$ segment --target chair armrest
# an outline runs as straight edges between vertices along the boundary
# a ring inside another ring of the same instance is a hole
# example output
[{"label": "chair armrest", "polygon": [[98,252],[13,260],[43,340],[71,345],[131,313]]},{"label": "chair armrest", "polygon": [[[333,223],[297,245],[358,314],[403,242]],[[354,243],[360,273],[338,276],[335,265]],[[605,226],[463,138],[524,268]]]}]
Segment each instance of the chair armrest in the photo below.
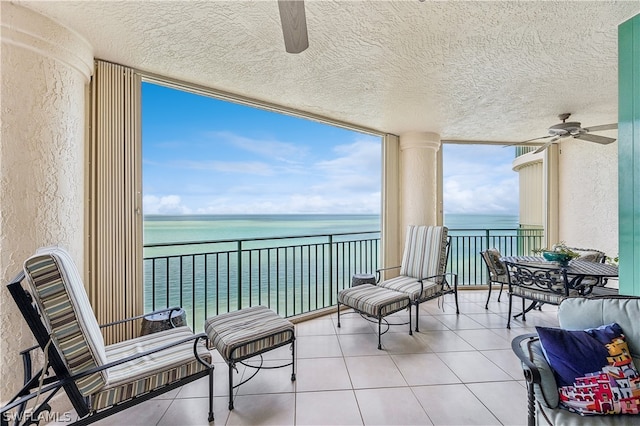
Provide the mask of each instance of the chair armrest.
[{"label": "chair armrest", "polygon": [[530,333],[515,337],[512,341],[511,346],[513,351],[523,364],[523,370],[526,381],[530,383],[541,384],[541,375],[538,368],[531,360],[530,355],[524,352],[521,345],[523,341],[528,340],[532,341],[538,339],[538,335],[535,333]]},{"label": "chair armrest", "polygon": [[128,318],[101,325],[100,324],[100,328],[105,328],[132,321],[143,318],[147,316],[166,312],[170,310],[169,318],[171,318],[171,312],[182,309],[179,307],[168,307],[170,308],[165,308],[157,310],[147,313],[132,317]]},{"label": "chair armrest", "polygon": [[392,266],[394,267],[381,268],[377,269],[376,272],[376,283],[380,282],[381,276],[380,272],[393,269],[397,269],[401,267],[402,266]]}]

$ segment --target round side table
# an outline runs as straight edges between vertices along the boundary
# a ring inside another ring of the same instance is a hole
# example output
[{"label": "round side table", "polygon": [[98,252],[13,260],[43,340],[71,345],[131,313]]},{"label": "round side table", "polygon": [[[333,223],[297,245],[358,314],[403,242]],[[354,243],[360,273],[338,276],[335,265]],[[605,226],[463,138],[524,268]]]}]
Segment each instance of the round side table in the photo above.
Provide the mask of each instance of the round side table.
[{"label": "round side table", "polygon": [[351,287],[353,287],[364,284],[376,284],[376,280],[375,275],[371,274],[354,274],[352,277]]},{"label": "round side table", "polygon": [[171,320],[169,317],[170,312],[169,311],[161,313],[145,316],[142,321],[142,325],[140,335],[145,335],[173,328],[172,323],[177,327],[186,325],[186,312],[182,309],[177,310],[171,311]]}]

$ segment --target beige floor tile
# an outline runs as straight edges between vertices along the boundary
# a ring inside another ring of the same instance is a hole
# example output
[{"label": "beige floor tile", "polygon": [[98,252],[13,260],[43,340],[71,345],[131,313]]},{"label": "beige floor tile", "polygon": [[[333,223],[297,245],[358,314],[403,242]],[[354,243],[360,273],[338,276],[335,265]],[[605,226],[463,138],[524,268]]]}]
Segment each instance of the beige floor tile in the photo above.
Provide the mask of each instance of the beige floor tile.
[{"label": "beige floor tile", "polygon": [[226,425],[276,425],[280,426],[291,425],[295,423],[295,393],[288,393],[286,394],[277,394],[255,395],[238,396],[235,401],[234,409],[230,412]]},{"label": "beige floor tile", "polygon": [[408,385],[396,365],[389,356],[363,356],[361,357],[344,357],[347,367],[354,389],[363,388],[396,387]]},{"label": "beige floor tile", "polygon": [[[154,425],[158,423],[172,403],[172,400],[154,398],[150,400],[127,409],[98,421],[93,424],[97,426],[120,426],[124,424],[132,426],[139,426]],[[204,421],[207,422],[207,413],[205,413]]]},{"label": "beige floor tile", "polygon": [[392,359],[404,377],[405,381],[411,386],[423,385],[444,384],[460,383],[459,379],[436,354],[411,354],[409,355],[393,355]]},{"label": "beige floor tile", "polygon": [[333,321],[328,317],[324,319],[315,319],[298,323],[295,326],[296,332],[296,336],[306,336],[329,335],[335,335],[335,330]]},{"label": "beige floor tile", "polygon": [[456,352],[438,353],[438,355],[445,363],[460,379],[464,383],[495,381],[508,381],[512,378],[505,372],[480,353],[474,351],[472,352]]},{"label": "beige floor tile", "polygon": [[[190,398],[186,399],[175,399],[158,424],[158,426],[184,426],[209,425],[208,418],[209,403],[208,398]],[[225,425],[228,415],[228,402],[227,398],[217,396],[214,400],[214,424]]]},{"label": "beige floor tile", "polygon": [[413,392],[419,401],[434,425],[500,425],[498,420],[465,385],[459,384],[453,385],[421,386],[412,388]]},{"label": "beige floor tile", "polygon": [[432,352],[432,351],[424,339],[420,335],[420,333],[414,331],[412,335],[408,335],[408,330],[405,329],[405,333],[388,333],[382,336],[382,344],[384,351],[390,354],[424,353]]},{"label": "beige floor tile", "polygon": [[337,335],[331,335],[300,336],[296,340],[296,349],[298,358],[310,358],[333,357],[342,356],[342,352],[340,346]]},{"label": "beige floor tile", "polygon": [[481,324],[466,316],[466,315],[461,314],[459,315],[449,315],[436,317],[451,330],[474,329],[480,329],[484,328]]},{"label": "beige floor tile", "polygon": [[348,311],[340,314],[340,328],[338,325],[337,316],[332,318],[336,332],[336,334],[342,335],[349,334],[371,334],[375,332],[377,333],[377,323],[374,328],[374,324],[366,319],[362,318],[359,314]]},{"label": "beige floor tile", "polygon": [[488,358],[511,376],[515,380],[523,380],[523,372],[520,361],[511,349],[503,349],[501,350],[496,350],[480,351],[484,356]]},{"label": "beige floor tile", "polygon": [[424,340],[426,344],[430,347],[433,352],[467,351],[471,351],[475,349],[472,346],[453,331],[449,330],[443,331],[433,331],[421,332],[417,334],[418,337]]},{"label": "beige floor tile", "polygon": [[[421,311],[419,317],[419,328],[420,332],[431,331],[444,330],[448,330],[448,327],[440,321],[435,317],[425,312]],[[413,326],[415,330],[415,313],[412,321],[414,322]]]},{"label": "beige floor tile", "polygon": [[424,411],[416,398],[408,387],[400,388],[364,389],[355,391],[356,396],[365,425],[432,425],[431,421]]},{"label": "beige floor tile", "polygon": [[507,319],[505,315],[498,314],[486,311],[482,313],[472,314],[467,314],[468,317],[481,324],[485,327],[490,329],[497,328],[506,328]]},{"label": "beige floor tile", "polygon": [[351,383],[344,359],[343,357],[335,358],[301,359],[297,363],[296,388],[298,392],[313,391],[336,390],[352,389]]},{"label": "beige floor tile", "polygon": [[527,425],[527,392],[518,382],[512,381],[510,382],[476,383],[466,385],[474,394],[498,419],[504,425]]},{"label": "beige floor tile", "polygon": [[[350,356],[377,355],[386,355],[386,352],[382,350],[378,350],[378,338],[377,334],[350,334],[348,335],[339,335],[339,340],[343,355],[347,357]],[[387,335],[383,335],[382,338],[383,343]]]},{"label": "beige floor tile", "polygon": [[464,315],[487,313],[483,303],[469,302],[459,302],[460,313]]},{"label": "beige floor tile", "polygon": [[[260,369],[250,380],[237,388],[236,395],[258,394],[281,393],[288,393],[295,392],[296,386],[296,382],[291,380],[292,366],[287,366],[280,368],[271,368],[282,365],[282,361],[277,360],[275,361],[265,361],[263,366],[268,368]],[[253,375],[257,369],[246,367],[242,378],[243,382]]]},{"label": "beige floor tile", "polygon": [[[207,377],[197,380],[181,387],[176,397],[177,398],[193,398],[208,397],[208,392],[209,382]],[[228,368],[227,364],[220,363],[222,364],[215,364],[214,373],[214,396],[228,396]],[[238,369],[239,373],[233,372],[234,384],[240,383],[245,366],[238,365]]]},{"label": "beige floor tile", "polygon": [[511,347],[511,342],[508,340],[494,333],[487,329],[475,329],[473,330],[457,330],[456,333],[458,335],[470,344],[477,350],[503,349],[507,349]]},{"label": "beige floor tile", "polygon": [[353,390],[345,391],[303,392],[298,392],[296,396],[296,425],[317,425],[321,426],[328,425],[361,425],[363,424],[358,405]]}]

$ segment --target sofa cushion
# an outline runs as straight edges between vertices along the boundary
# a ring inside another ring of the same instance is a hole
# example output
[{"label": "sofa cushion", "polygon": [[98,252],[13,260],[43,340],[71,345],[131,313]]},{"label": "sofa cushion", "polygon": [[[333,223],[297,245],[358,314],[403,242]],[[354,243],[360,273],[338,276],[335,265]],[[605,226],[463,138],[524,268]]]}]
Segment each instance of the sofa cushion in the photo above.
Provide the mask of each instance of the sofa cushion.
[{"label": "sofa cushion", "polygon": [[582,414],[638,414],[640,407],[640,376],[634,365],[628,349],[622,329],[618,324],[614,323],[584,330],[567,330],[556,328],[536,327],[546,357],[554,373],[557,382],[561,406]]},{"label": "sofa cushion", "polygon": [[558,309],[558,316],[559,326],[564,329],[575,330],[581,330],[598,327],[604,324],[618,323],[624,332],[631,355],[634,359],[636,366],[640,366],[640,326],[638,326],[638,312],[640,312],[640,298],[568,298],[561,303]]}]

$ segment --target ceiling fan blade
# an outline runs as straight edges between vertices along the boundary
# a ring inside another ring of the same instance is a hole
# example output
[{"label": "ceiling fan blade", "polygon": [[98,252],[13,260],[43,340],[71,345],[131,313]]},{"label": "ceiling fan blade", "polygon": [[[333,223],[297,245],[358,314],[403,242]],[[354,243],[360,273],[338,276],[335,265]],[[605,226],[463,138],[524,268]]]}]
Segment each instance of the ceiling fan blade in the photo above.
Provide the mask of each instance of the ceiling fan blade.
[{"label": "ceiling fan blade", "polygon": [[618,124],[617,123],[613,123],[611,124],[601,125],[597,126],[593,126],[588,128],[584,128],[585,131],[589,132],[600,131],[617,129],[618,128]]},{"label": "ceiling fan blade", "polygon": [[291,53],[300,53],[309,47],[305,11],[304,0],[278,0],[279,11],[284,39],[286,52]]},{"label": "ceiling fan blade", "polygon": [[[530,142],[550,138],[555,136],[553,135],[547,135],[549,136],[545,136],[531,139],[520,142],[504,145],[505,147],[516,146],[524,145]],[[535,145],[539,145],[536,143],[532,144]]]},{"label": "ceiling fan blade", "polygon": [[602,136],[585,133],[584,133],[574,136],[574,138],[584,140],[601,144],[609,144],[615,141],[617,139]]},{"label": "ceiling fan blade", "polygon": [[543,145],[533,152],[533,154],[536,154],[541,152],[545,150],[554,142],[560,138],[557,136],[555,136]]}]

